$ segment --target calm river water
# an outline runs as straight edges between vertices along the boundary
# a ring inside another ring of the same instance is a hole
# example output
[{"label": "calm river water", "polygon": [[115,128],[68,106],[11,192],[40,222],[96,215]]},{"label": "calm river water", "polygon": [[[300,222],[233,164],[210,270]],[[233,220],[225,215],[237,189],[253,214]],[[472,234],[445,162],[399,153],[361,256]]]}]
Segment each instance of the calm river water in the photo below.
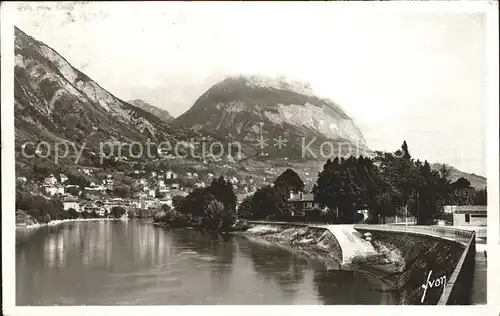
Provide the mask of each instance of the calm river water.
[{"label": "calm river water", "polygon": [[341,270],[329,271],[319,262],[301,257],[277,246],[264,245],[239,236],[214,237],[194,230],[171,230],[140,221],[89,221],[85,222],[69,222],[54,226],[16,230],[16,305],[162,305],[205,304],[398,304],[398,293],[383,290],[387,287],[372,276],[359,272]]}]

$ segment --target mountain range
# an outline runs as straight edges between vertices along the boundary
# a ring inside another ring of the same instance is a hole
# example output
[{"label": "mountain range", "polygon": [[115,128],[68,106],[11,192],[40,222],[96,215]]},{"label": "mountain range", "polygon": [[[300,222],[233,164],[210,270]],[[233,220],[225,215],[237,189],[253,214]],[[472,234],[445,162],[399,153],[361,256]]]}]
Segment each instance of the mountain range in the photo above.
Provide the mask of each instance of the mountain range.
[{"label": "mountain range", "polygon": [[[459,170],[449,165],[445,165],[449,170],[450,171],[449,180],[453,182],[457,180],[459,178],[464,178],[468,180],[471,184],[471,186],[477,189],[482,189],[487,187],[487,178],[473,173],[467,173]],[[431,168],[435,170],[439,170],[444,165],[440,163],[433,163],[432,165],[431,163]]]},{"label": "mountain range", "polygon": [[[158,117],[156,113],[165,112],[137,101],[134,102],[137,106],[124,101],[104,89],[96,82],[74,67],[63,57],[50,47],[28,35],[16,27],[15,32],[15,68],[14,73],[15,129],[16,146],[18,150],[28,141],[36,143],[46,141],[50,143],[68,141],[85,147],[84,154],[96,152],[104,142],[117,142],[130,145],[134,142],[144,143],[149,139],[157,143],[169,141],[172,147],[180,141],[203,139],[218,141],[225,141],[208,133],[202,135],[190,129],[172,128],[165,119],[165,115]],[[128,149],[127,145],[122,149]]]},{"label": "mountain range", "polygon": [[[215,84],[199,97],[189,110],[175,119],[165,110],[138,99],[126,102],[106,90],[96,82],[74,67],[63,57],[50,47],[15,27],[15,61],[14,84],[16,153],[24,142],[69,141],[81,145],[86,144],[85,155],[97,150],[101,142],[145,142],[148,138],[158,142],[169,140],[173,146],[180,141],[190,141],[221,142],[224,146],[236,141],[242,144],[241,157],[223,157],[224,161],[233,163],[232,172],[236,169],[258,174],[270,170],[270,166],[293,167],[311,175],[318,171],[326,159],[322,156],[304,157],[302,149],[304,143],[316,140],[310,151],[317,154],[324,149],[321,145],[328,141],[331,155],[356,149],[358,154],[370,155],[372,151],[367,147],[364,136],[355,123],[341,107],[333,101],[315,96],[308,84],[260,76],[232,76]],[[469,174],[470,183],[481,185],[486,179]],[[187,157],[185,163],[201,164],[198,158]],[[456,174],[466,174],[454,169]]]},{"label": "mountain range", "polygon": [[[365,143],[364,137],[353,121],[339,105],[330,100],[320,98],[314,95],[308,84],[297,82],[291,82],[278,78],[272,78],[261,76],[240,76],[229,77],[222,81],[215,84],[196,100],[193,106],[186,112],[173,121],[174,126],[187,127],[197,130],[212,131],[220,135],[224,135],[249,144],[257,144],[261,138],[266,139],[270,142],[266,148],[260,148],[260,153],[268,157],[284,157],[292,159],[304,158],[309,159],[313,157],[302,157],[302,138],[307,139],[303,142],[307,144],[313,140],[314,153],[318,153],[319,147],[323,142],[328,141],[332,143],[335,150],[342,144],[351,149],[360,148],[362,154],[369,150]],[[279,139],[286,140],[285,146],[275,146]]]},{"label": "mountain range", "polygon": [[171,122],[174,118],[168,111],[152,105],[143,101],[144,100],[137,99],[128,101],[128,103],[133,105],[136,107],[156,116],[166,123]]}]

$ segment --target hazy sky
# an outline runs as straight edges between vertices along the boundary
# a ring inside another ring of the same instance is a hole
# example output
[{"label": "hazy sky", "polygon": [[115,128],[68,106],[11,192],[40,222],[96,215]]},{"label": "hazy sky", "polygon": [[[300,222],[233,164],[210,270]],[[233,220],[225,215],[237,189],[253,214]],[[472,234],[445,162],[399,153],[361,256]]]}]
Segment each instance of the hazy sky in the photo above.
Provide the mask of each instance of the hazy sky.
[{"label": "hazy sky", "polygon": [[413,157],[448,163],[464,171],[486,175],[485,102],[485,20],[481,14],[464,13],[394,12],[341,10],[338,6],[326,3],[309,4],[301,3],[177,3],[142,3],[38,4],[24,5],[19,11],[16,24],[25,32],[52,47],[76,67],[122,100],[139,99],[166,109],[176,117],[186,111],[203,92],[227,75],[240,74],[284,75],[309,82],[319,96],[330,98],[342,106],[363,132],[369,147],[376,150],[395,150],[406,139]]}]

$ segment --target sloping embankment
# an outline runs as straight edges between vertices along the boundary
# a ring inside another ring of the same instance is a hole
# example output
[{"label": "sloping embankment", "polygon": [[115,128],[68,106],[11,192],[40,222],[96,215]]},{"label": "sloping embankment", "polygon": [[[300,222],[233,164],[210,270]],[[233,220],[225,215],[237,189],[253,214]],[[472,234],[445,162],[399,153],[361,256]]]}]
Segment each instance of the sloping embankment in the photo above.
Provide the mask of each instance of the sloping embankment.
[{"label": "sloping embankment", "polygon": [[[359,270],[378,276],[397,289],[400,294],[400,304],[430,305],[441,304],[468,304],[474,260],[474,249],[475,239],[474,232],[464,232],[453,230],[439,231],[431,227],[413,227],[413,231],[402,231],[402,227],[377,227],[377,225],[338,225],[318,226],[296,223],[272,223],[253,223],[253,227],[243,234],[251,238],[261,238],[268,241],[287,245],[295,249],[302,250],[306,253],[315,253],[335,261],[340,269],[345,266],[349,269]],[[369,231],[372,235],[371,244],[361,238],[361,234]]]},{"label": "sloping embankment", "polygon": [[324,227],[328,229],[335,238],[339,244],[341,248],[342,252],[342,264],[347,265],[357,261],[361,261],[378,255],[378,252],[374,248],[372,244],[362,238],[360,233],[354,229],[353,225],[328,225]]},{"label": "sloping embankment", "polygon": [[343,227],[325,226],[309,226],[305,224],[282,224],[274,223],[272,224],[258,224],[246,231],[243,235],[254,238],[260,238],[270,242],[287,245],[295,249],[301,250],[334,261],[339,268],[369,258],[372,260],[380,260],[380,256],[375,250],[371,244],[361,239],[361,235],[352,228],[352,225]]},{"label": "sloping embankment", "polygon": [[289,246],[297,250],[310,253],[325,260],[332,262],[335,268],[339,268],[342,263],[342,252],[341,247],[333,235],[326,228],[316,228],[304,226],[292,225],[256,225],[242,234],[251,238],[259,238],[268,241]]},{"label": "sloping embankment", "polygon": [[[454,297],[459,297],[459,304],[469,304],[468,300],[470,297],[467,292],[471,286],[470,278],[473,268],[467,265],[460,264],[468,253],[466,245],[459,240],[466,238],[474,238],[473,232],[466,236],[457,231],[457,236],[446,235],[440,236],[432,234],[431,228],[427,228],[430,232],[406,231],[400,231],[393,227],[386,229],[359,225],[356,229],[363,233],[368,232],[372,233],[372,242],[380,253],[395,254],[402,259],[402,272],[396,276],[396,285],[401,294],[401,304],[429,305],[442,304],[452,304],[448,292],[452,293]],[[459,275],[463,279],[456,283]],[[457,268],[462,270],[457,273]]]}]

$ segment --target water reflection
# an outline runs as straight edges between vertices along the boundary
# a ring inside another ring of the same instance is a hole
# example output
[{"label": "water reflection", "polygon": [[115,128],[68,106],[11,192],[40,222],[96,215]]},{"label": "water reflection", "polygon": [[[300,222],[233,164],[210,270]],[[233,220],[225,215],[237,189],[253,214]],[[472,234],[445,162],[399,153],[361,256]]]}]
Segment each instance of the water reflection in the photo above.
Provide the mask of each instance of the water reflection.
[{"label": "water reflection", "polygon": [[314,261],[308,260],[282,248],[254,242],[239,236],[215,236],[193,230],[171,230],[138,221],[90,221],[66,223],[56,226],[16,231],[16,299],[18,305],[121,305],[212,304],[323,304],[392,303],[396,294],[373,291],[380,285],[361,274],[344,271],[327,273],[324,266]]},{"label": "water reflection", "polygon": [[279,287],[287,297],[292,298],[297,291],[297,285],[303,281],[304,277],[304,270],[308,264],[306,259],[298,257],[291,252],[277,246],[265,245],[255,242],[250,242],[246,248],[247,252],[253,263],[253,267],[260,277],[262,277],[266,280],[273,280]]},{"label": "water reflection", "polygon": [[377,304],[390,305],[399,304],[397,292],[396,294],[390,286],[375,277],[357,271],[339,270],[331,270],[329,271],[316,271],[314,275],[314,283],[319,296],[323,300],[325,304],[340,304],[344,305],[357,304],[364,304],[373,305]]}]

